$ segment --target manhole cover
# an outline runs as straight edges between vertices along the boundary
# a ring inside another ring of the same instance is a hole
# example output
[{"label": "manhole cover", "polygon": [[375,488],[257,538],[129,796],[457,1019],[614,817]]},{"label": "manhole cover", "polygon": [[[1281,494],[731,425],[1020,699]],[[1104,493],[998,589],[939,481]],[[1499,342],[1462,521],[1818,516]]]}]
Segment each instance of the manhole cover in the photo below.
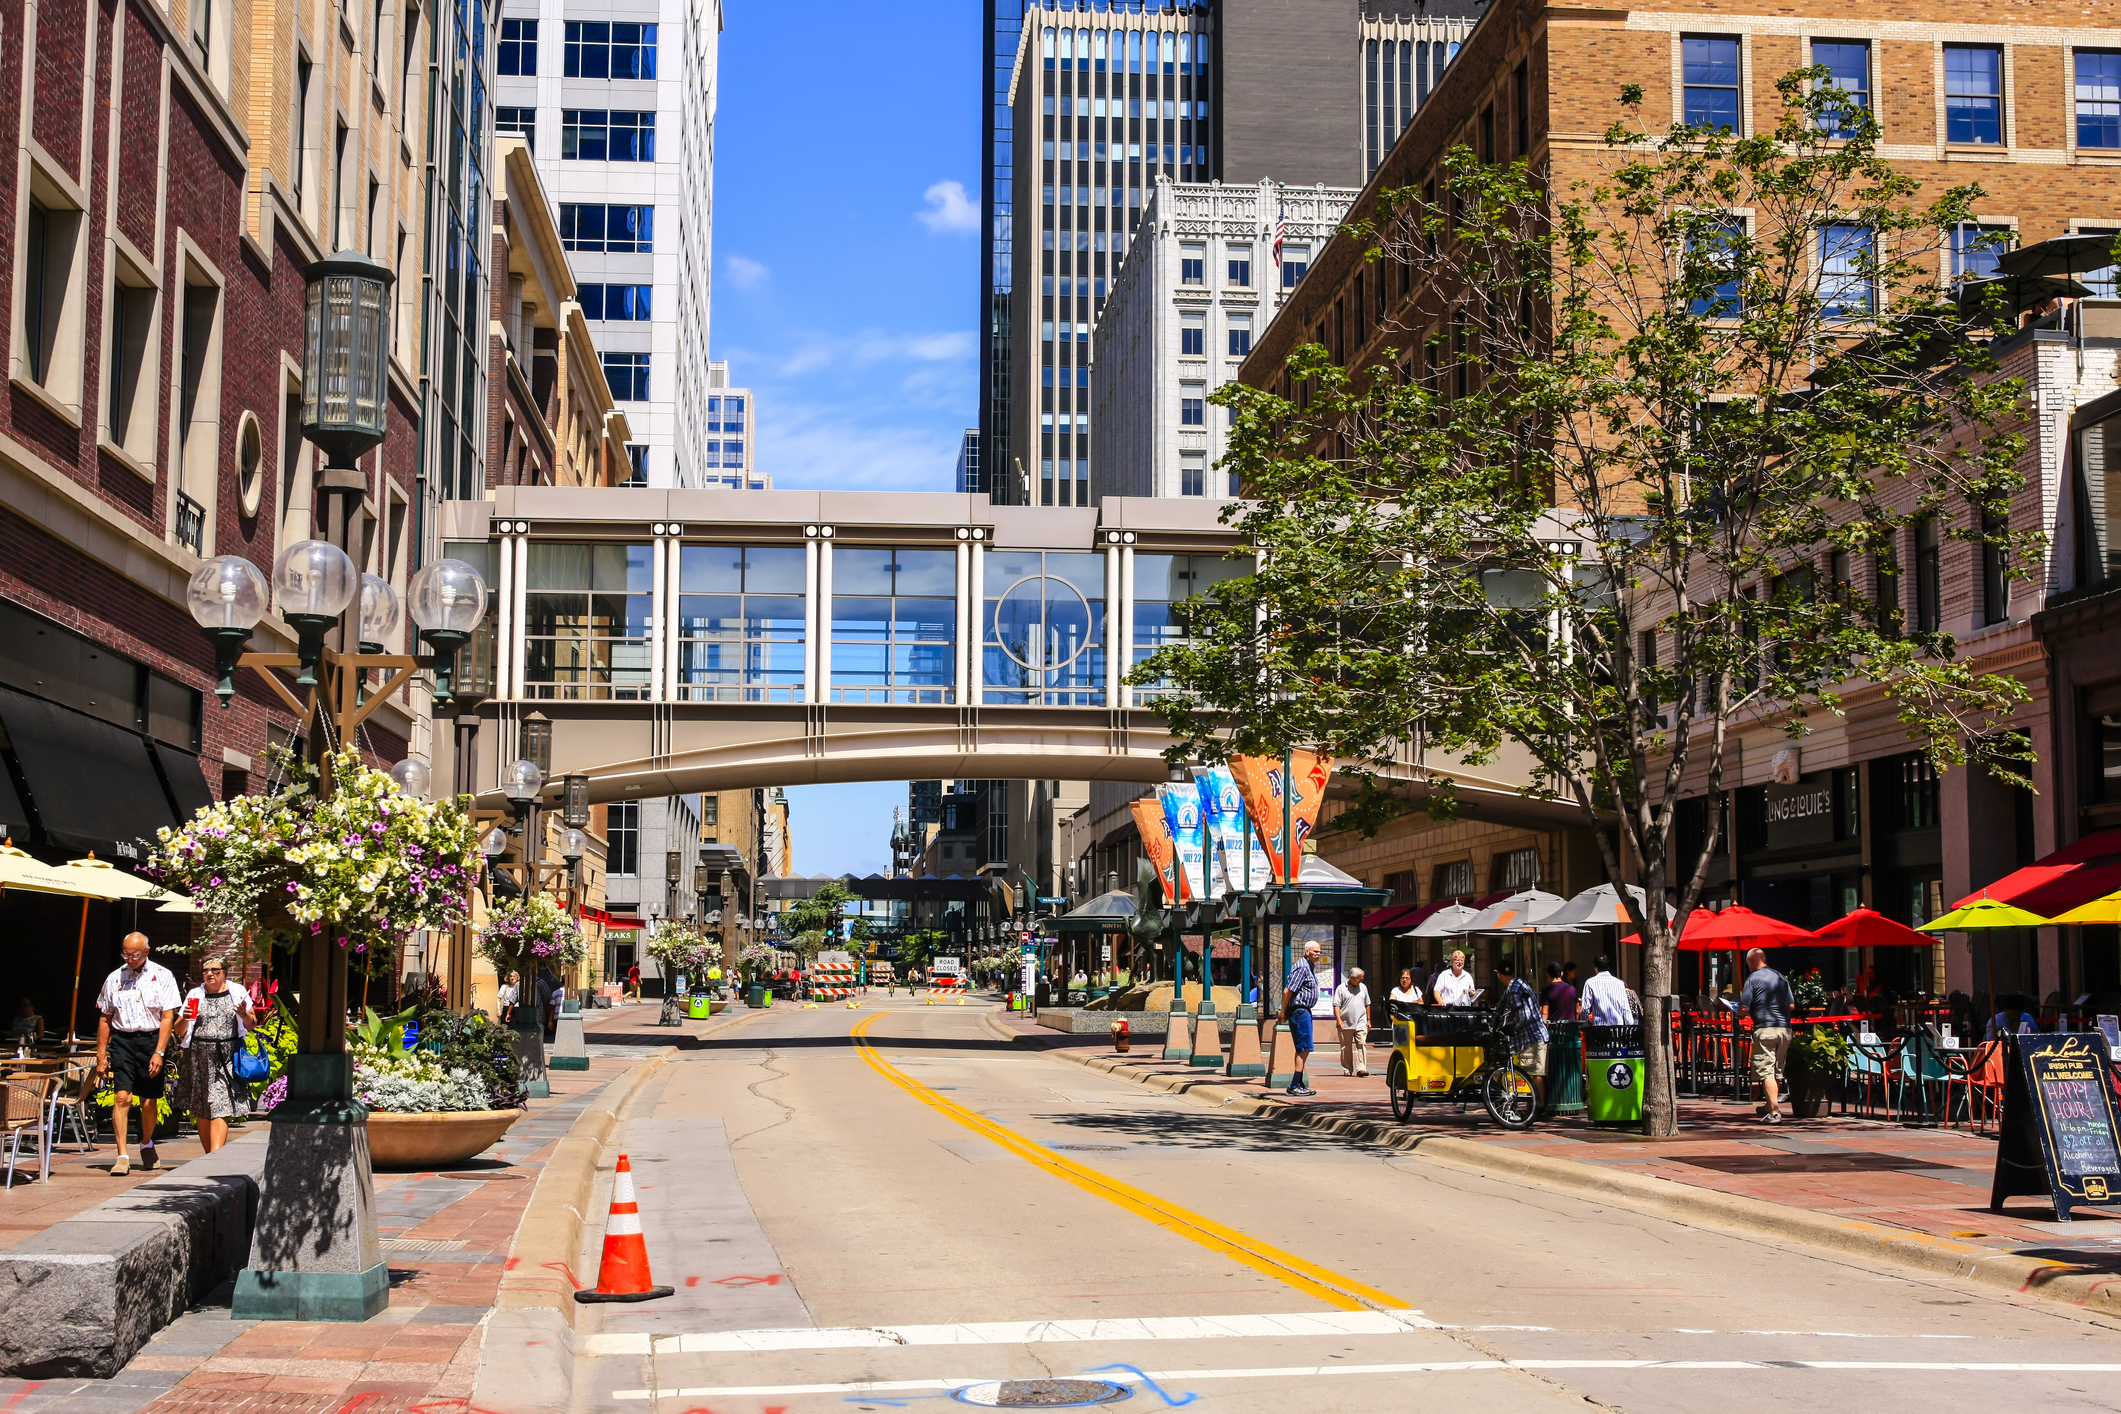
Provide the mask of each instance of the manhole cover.
[{"label": "manhole cover", "polygon": [[1114,1403],[1128,1398],[1132,1392],[1125,1386],[1103,1380],[1066,1378],[991,1382],[964,1387],[952,1392],[958,1402],[982,1407],[1027,1408],[1076,1407]]},{"label": "manhole cover", "polygon": [[1052,1147],[1059,1150],[1083,1152],[1115,1152],[1122,1151],[1126,1146],[1098,1144],[1059,1144]]}]

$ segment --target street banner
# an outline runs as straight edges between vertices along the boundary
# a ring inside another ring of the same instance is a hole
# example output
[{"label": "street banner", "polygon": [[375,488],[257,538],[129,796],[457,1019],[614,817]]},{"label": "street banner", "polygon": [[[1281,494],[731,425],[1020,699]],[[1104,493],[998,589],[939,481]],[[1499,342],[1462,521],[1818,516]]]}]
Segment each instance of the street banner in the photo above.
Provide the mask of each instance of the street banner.
[{"label": "street banner", "polygon": [[1161,884],[1164,904],[1170,906],[1176,904],[1173,847],[1160,802],[1144,798],[1132,801],[1130,805],[1145,854],[1155,868]]},{"label": "street banner", "polygon": [[[1211,873],[1212,887],[1219,896],[1265,887],[1273,881],[1268,856],[1251,829],[1242,797],[1231,771],[1225,766],[1193,768],[1214,851],[1215,866]],[[1249,872],[1246,854],[1249,848]]]},{"label": "street banner", "polygon": [[1185,901],[1199,901],[1207,896],[1204,875],[1205,858],[1201,828],[1201,810],[1199,792],[1191,782],[1158,785],[1157,793],[1172,842]]},{"label": "street banner", "polygon": [[[1289,860],[1301,858],[1301,845],[1315,827],[1333,768],[1332,758],[1308,751],[1291,752],[1293,785],[1284,781],[1281,762],[1272,758],[1233,756],[1228,766],[1274,873],[1274,884],[1290,883]],[[1283,840],[1285,795],[1294,844]]]}]

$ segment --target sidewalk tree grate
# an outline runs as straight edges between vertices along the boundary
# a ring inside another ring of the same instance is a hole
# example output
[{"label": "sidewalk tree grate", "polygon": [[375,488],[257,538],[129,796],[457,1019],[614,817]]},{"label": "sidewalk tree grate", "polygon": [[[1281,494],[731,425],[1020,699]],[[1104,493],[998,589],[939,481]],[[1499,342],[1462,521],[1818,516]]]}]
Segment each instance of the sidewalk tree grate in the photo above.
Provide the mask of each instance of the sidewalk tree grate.
[{"label": "sidewalk tree grate", "polygon": [[378,1244],[386,1252],[434,1252],[457,1251],[465,1249],[468,1242],[460,1240],[398,1238],[382,1238]]},{"label": "sidewalk tree grate", "polygon": [[1109,1381],[1083,1378],[1013,1380],[975,1384],[953,1391],[952,1397],[959,1402],[980,1407],[1037,1408],[1079,1407],[1115,1403],[1130,1397],[1131,1391],[1126,1386]]}]

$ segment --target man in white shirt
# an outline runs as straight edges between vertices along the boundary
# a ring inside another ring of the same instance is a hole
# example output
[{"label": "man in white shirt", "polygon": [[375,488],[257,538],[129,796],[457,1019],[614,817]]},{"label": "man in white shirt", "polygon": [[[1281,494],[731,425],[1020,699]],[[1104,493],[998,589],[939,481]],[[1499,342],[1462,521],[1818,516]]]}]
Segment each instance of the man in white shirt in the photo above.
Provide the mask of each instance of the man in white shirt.
[{"label": "man in white shirt", "polygon": [[1584,985],[1581,996],[1586,1018],[1592,1025],[1632,1025],[1638,1020],[1624,983],[1610,972],[1610,959],[1601,954],[1594,962],[1594,974]]},{"label": "man in white shirt", "polygon": [[1364,984],[1362,969],[1351,970],[1332,995],[1339,1029],[1342,1067],[1345,1074],[1367,1077],[1367,1031],[1369,1027],[1370,997]]},{"label": "man in white shirt", "polygon": [[182,993],[172,973],[148,959],[149,941],[141,932],[128,933],[120,945],[125,962],[106,979],[95,1003],[99,1012],[97,1071],[112,1071],[115,1095],[112,1116],[118,1154],[109,1172],[122,1177],[131,1171],[127,1148],[127,1118],[134,1097],[144,1101],[139,1110],[141,1167],[152,1170],[158,1162],[153,1140],[157,1103],[164,1094],[165,1074],[164,1058],[176,1009],[182,1004]]},{"label": "man in white shirt", "polygon": [[1431,980],[1431,994],[1436,1006],[1471,1006],[1478,990],[1474,977],[1466,969],[1466,954],[1461,950],[1450,954],[1448,969],[1435,975]]}]

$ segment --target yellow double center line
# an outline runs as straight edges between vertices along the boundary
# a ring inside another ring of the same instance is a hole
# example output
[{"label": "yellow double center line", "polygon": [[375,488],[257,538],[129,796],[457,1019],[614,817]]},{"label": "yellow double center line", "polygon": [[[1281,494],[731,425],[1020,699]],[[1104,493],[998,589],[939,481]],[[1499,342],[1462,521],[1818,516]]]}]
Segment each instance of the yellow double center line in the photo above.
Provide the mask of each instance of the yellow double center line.
[{"label": "yellow double center line", "polygon": [[1410,1306],[1406,1301],[1257,1240],[1074,1161],[964,1107],[909,1076],[885,1058],[866,1034],[882,1015],[874,1015],[860,1022],[851,1032],[859,1052],[872,1069],[917,1100],[1048,1173],[1171,1232],[1305,1292],[1335,1308],[1404,1311]]}]

